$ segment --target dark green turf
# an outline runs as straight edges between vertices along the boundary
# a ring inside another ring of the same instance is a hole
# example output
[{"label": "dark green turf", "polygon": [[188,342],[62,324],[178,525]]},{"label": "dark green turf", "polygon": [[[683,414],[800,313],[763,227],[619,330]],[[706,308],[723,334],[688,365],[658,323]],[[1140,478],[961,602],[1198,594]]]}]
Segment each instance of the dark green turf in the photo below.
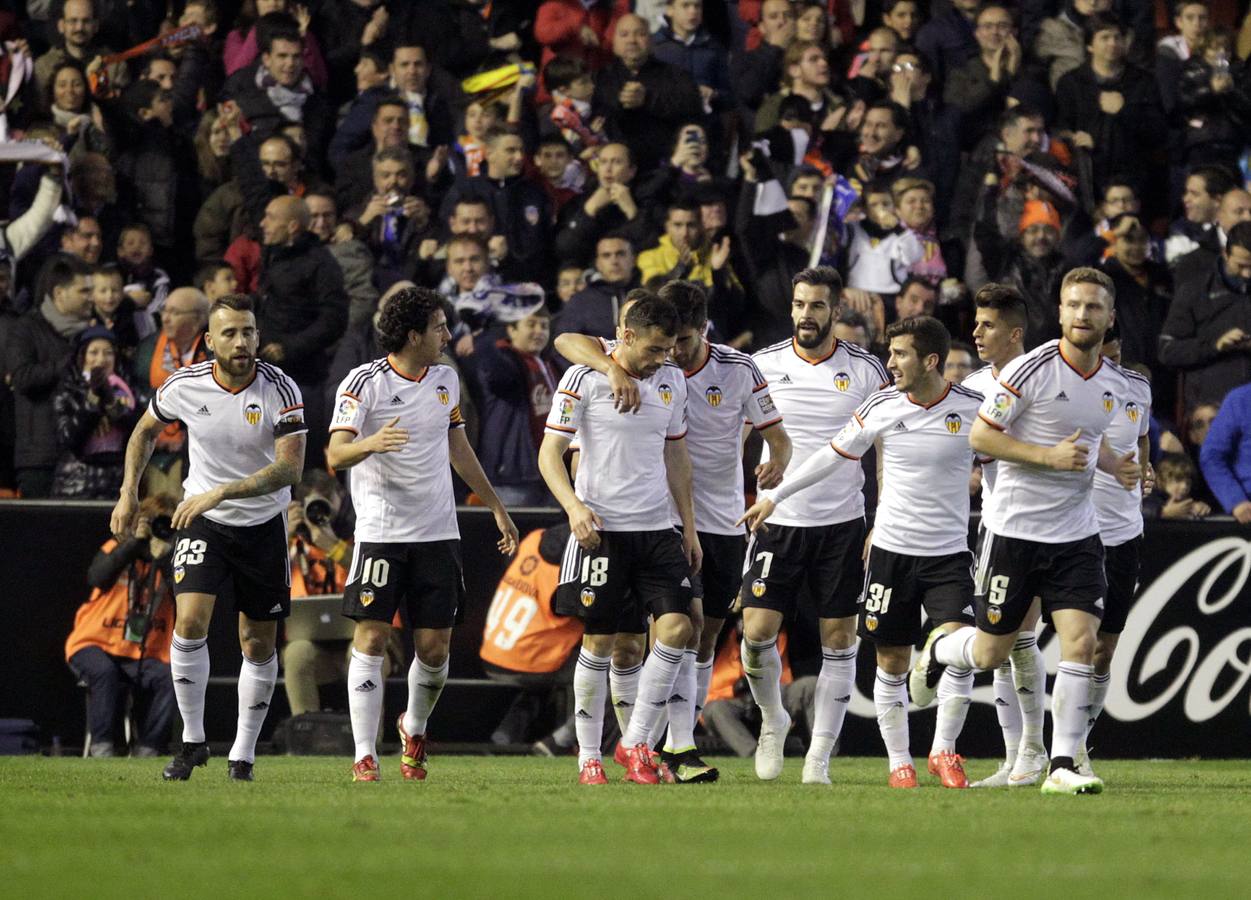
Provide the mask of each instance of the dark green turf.
[{"label": "dark green turf", "polygon": [[[1041,797],[1035,789],[950,792],[923,775],[920,791],[888,790],[883,759],[835,759],[830,789],[799,785],[801,760],[790,760],[780,782],[758,783],[748,760],[717,759],[724,775],[719,785],[642,787],[615,783],[597,789],[579,787],[573,760],[434,756],[428,783],[402,783],[396,758],[385,759],[382,784],[351,784],[344,759],[261,757],[253,784],[228,783],[224,760],[214,759],[188,783],[162,783],[162,760],[0,759],[0,897],[374,897],[435,898],[452,897],[633,898],[750,897],[765,900],[795,897],[1057,898],[1251,897],[1247,822],[1251,820],[1251,766],[1245,761],[1098,762],[1109,791],[1100,797]],[[990,774],[994,761],[970,762],[971,778]]]}]

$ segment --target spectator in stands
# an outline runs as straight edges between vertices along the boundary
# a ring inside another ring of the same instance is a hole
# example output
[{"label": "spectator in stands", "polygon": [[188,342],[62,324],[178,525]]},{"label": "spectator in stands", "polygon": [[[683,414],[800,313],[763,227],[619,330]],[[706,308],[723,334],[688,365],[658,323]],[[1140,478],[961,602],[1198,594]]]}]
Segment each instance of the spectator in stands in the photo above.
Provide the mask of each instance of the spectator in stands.
[{"label": "spectator in stands", "polygon": [[472,293],[479,285],[481,281],[490,271],[489,255],[486,243],[480,235],[469,233],[453,236],[446,246],[446,276],[439,288],[440,292],[454,303],[463,295]]},{"label": "spectator in stands", "polygon": [[647,225],[634,192],[633,183],[637,172],[629,147],[623,143],[609,143],[600,148],[592,164],[596,179],[594,187],[587,190],[582,198],[569,206],[556,238],[555,250],[560,259],[590,263],[599,239],[610,233],[627,234],[636,245],[646,238]]},{"label": "spectator in stands", "polygon": [[766,0],[761,6],[759,28],[761,40],[756,48],[734,54],[730,64],[735,95],[740,105],[745,133],[753,133],[752,122],[755,112],[768,94],[774,91],[784,75],[784,56],[789,46],[796,38],[796,15],[789,0]]},{"label": "spectator in stands", "polygon": [[704,0],[665,0],[665,24],[657,30],[653,43],[653,55],[655,59],[685,71],[694,81],[698,88],[705,112],[718,111],[732,108],[734,97],[729,71],[729,55],[727,50],[704,26]]},{"label": "spectator in stands", "polygon": [[958,384],[981,365],[978,358],[975,348],[963,342],[953,342],[945,363],[944,378],[951,383]]},{"label": "spectator in stands", "polygon": [[1210,32],[1210,16],[1206,0],[1180,0],[1173,6],[1173,23],[1178,33],[1161,38],[1158,42],[1155,57],[1156,78],[1166,113],[1172,114],[1178,105],[1180,85],[1187,61],[1201,56]]},{"label": "spectator in stands", "polygon": [[1164,364],[1184,371],[1184,400],[1189,409],[1202,402],[1220,403],[1231,389],[1251,381],[1251,221],[1233,226],[1228,235],[1224,250],[1201,279],[1179,284],[1159,339],[1159,359]]},{"label": "spectator in stands", "polygon": [[600,239],[596,246],[594,270],[585,288],[573,296],[553,323],[553,338],[564,332],[574,332],[611,339],[615,337],[619,311],[627,293],[639,284],[638,275],[635,265],[635,251],[628,238],[610,234]]},{"label": "spectator in stands", "polygon": [[37,499],[49,497],[58,454],[53,396],[67,365],[71,360],[78,337],[90,324],[92,313],[91,297],[92,291],[91,268],[76,257],[57,255],[48,262],[39,281],[45,293],[39,305],[31,309],[11,326],[6,344],[6,372],[15,397],[16,442],[14,452],[17,486],[23,497]]},{"label": "spectator in stands", "polygon": [[305,194],[304,198],[310,217],[309,231],[327,246],[342,272],[345,290],[349,299],[349,328],[358,325],[372,315],[380,292],[374,282],[374,259],[368,246],[357,237],[350,223],[339,223],[335,199],[329,191],[315,191]]},{"label": "spectator in stands", "polygon": [[114,735],[124,693],[128,689],[133,699],[137,729],[133,756],[154,757],[164,753],[175,715],[174,688],[169,662],[169,651],[173,633],[174,603],[170,557],[173,549],[170,519],[178,503],[172,495],[150,495],[141,502],[134,534],[120,543],[110,538],[96,554],[86,575],[92,594],[78,610],[65,647],[66,662],[88,689],[88,727],[91,757],[121,756]]},{"label": "spectator in stands", "polygon": [[980,52],[948,73],[943,88],[945,102],[960,112],[961,118],[960,132],[966,136],[962,143],[971,148],[979,138],[1002,114],[1010,90],[1017,79],[1023,75],[1023,51],[1016,38],[1014,16],[1008,7],[992,2],[981,5],[975,16],[974,34]]},{"label": "spectator in stands", "polygon": [[885,0],[882,5],[882,23],[896,33],[901,44],[912,45],[923,24],[924,16],[918,0]]},{"label": "spectator in stands", "polygon": [[71,58],[62,61],[53,68],[47,85],[44,103],[54,122],[63,128],[65,133],[62,143],[68,153],[96,152],[111,155],[112,146],[101,109],[91,99],[86,75],[81,64]]},{"label": "spectator in stands", "polygon": [[171,286],[170,276],[156,264],[154,244],[148,227],[141,223],[129,223],[121,229],[117,246],[117,262],[125,281],[124,291],[135,310],[134,320],[140,336],[145,337],[156,329],[156,318],[166,302]]},{"label": "spectator in stands", "polygon": [[1185,453],[1165,453],[1155,465],[1156,478],[1155,489],[1144,501],[1144,516],[1152,518],[1175,519],[1192,519],[1203,518],[1211,514],[1211,508],[1207,503],[1192,496],[1194,488],[1200,479],[1194,461]]},{"label": "spectator in stands", "polygon": [[221,296],[238,292],[238,282],[233,269],[225,260],[208,260],[198,268],[193,280],[193,286],[200,290],[211,303]]},{"label": "spectator in stands", "polygon": [[1208,233],[1208,240],[1203,241],[1192,251],[1176,260],[1174,267],[1174,279],[1178,290],[1205,278],[1226,248],[1228,235],[1239,222],[1251,221],[1251,192],[1236,186],[1222,194],[1216,214],[1216,227]]},{"label": "spectator in stands", "polygon": [[975,225],[975,237],[989,280],[1008,283],[1019,291],[1026,300],[1029,321],[1026,333],[1026,347],[1030,349],[1059,336],[1058,309],[1058,280],[1063,275],[1064,259],[1058,248],[1061,224],[1059,215],[1055,207],[1043,200],[1028,200],[1018,225],[1019,235],[1014,241],[1006,241],[1001,237],[996,219],[996,190],[988,190],[985,196],[983,213]]},{"label": "spectator in stands", "polygon": [[[40,92],[44,92],[52,80],[57,66],[67,59],[72,59],[85,69],[92,65],[99,57],[109,54],[111,50],[95,42],[100,25],[93,0],[63,0],[55,28],[60,36],[60,41],[35,61],[34,70],[35,80]],[[130,82],[129,71],[125,63],[116,62],[103,66],[109,85],[117,89],[125,88]]]},{"label": "spectator in stands", "polygon": [[303,65],[317,89],[326,89],[328,82],[328,73],[317,39],[309,30],[311,17],[307,6],[291,4],[286,0],[245,0],[237,21],[237,27],[231,30],[225,38],[224,61],[226,77],[253,64],[259,52],[258,30],[277,25],[290,26],[290,17],[294,17],[303,48]]},{"label": "spectator in stands", "polygon": [[92,292],[93,322],[108,329],[116,339],[118,352],[123,358],[123,367],[127,368],[134,357],[139,341],[137,330],[135,326],[133,305],[129,303],[123,290],[124,278],[116,264],[111,263],[97,266],[93,269],[93,288]]},{"label": "spectator in stands", "polygon": [[836,340],[852,343],[865,348],[870,347],[872,343],[871,334],[868,320],[864,315],[847,307],[842,307],[834,325],[834,333]]},{"label": "spectator in stands", "polygon": [[1018,105],[1007,110],[1000,118],[996,129],[982,136],[970,156],[960,167],[960,175],[956,183],[947,232],[955,239],[966,243],[970,241],[973,224],[981,216],[983,196],[989,183],[1001,179],[1010,167],[1019,167],[1020,161],[1039,151],[1046,137],[1046,126],[1043,114],[1030,106]]},{"label": "spectator in stands", "polygon": [[755,134],[762,134],[779,123],[782,101],[788,96],[797,95],[809,101],[812,121],[823,127],[831,114],[845,106],[845,100],[831,89],[831,68],[825,50],[816,43],[795,40],[787,47],[783,60],[783,74],[778,92],[771,94],[761,102],[754,119]]},{"label": "spectator in stands", "polygon": [[948,73],[960,67],[978,52],[974,26],[975,15],[979,7],[979,0],[953,0],[951,8],[943,14],[933,17],[921,27],[916,37],[916,47],[928,60],[933,68],[935,80],[940,87],[944,86]]},{"label": "spectator in stands", "polygon": [[1112,6],[1112,0],[1072,0],[1062,6],[1058,15],[1041,21],[1041,28],[1033,47],[1034,56],[1046,67],[1050,87],[1055,90],[1062,76],[1080,67],[1086,59],[1086,42],[1083,32],[1084,24],[1090,16],[1107,14]]},{"label": "spectator in stands", "polygon": [[[222,256],[233,242],[247,231],[251,222],[243,180],[237,174],[208,195],[195,218],[193,226],[196,258],[202,261]],[[260,172],[268,182],[280,187],[283,192],[302,197],[310,187],[301,171],[299,151],[293,141],[283,135],[275,135],[258,143],[249,140],[244,146],[245,150],[255,146]]]},{"label": "spectator in stands", "polygon": [[416,256],[420,243],[430,235],[430,209],[425,200],[413,193],[415,175],[411,156],[405,148],[393,147],[380,150],[373,159],[373,193],[363,205],[347,211],[346,218],[355,222],[357,232],[374,257],[374,282],[383,289],[408,274],[411,267],[409,260]]},{"label": "spectator in stands", "polygon": [[60,241],[60,252],[75,255],[92,266],[99,263],[103,249],[103,235],[98,221],[92,216],[81,216],[76,223],[61,232]]},{"label": "spectator in stands", "polygon": [[[490,740],[497,744],[518,744],[529,740],[533,724],[550,704],[554,688],[569,688],[583,630],[580,618],[553,615],[551,604],[560,575],[559,566],[570,534],[568,526],[563,523],[527,534],[499,584],[487,614],[480,654],[488,678],[522,688],[493,732]],[[554,756],[569,752],[576,742],[572,715],[553,732],[533,743],[535,754]]]},{"label": "spectator in stands", "polygon": [[1223,196],[1236,187],[1228,170],[1215,166],[1196,166],[1185,178],[1182,196],[1183,215],[1170,225],[1168,238],[1165,245],[1166,261],[1171,265],[1177,262],[1185,255],[1202,246],[1214,254],[1220,251],[1218,243],[1217,216]]},{"label": "spectator in stands", "polygon": [[616,20],[630,11],[630,3],[625,0],[544,0],[537,9],[534,27],[534,37],[543,47],[540,63],[544,69],[555,57],[577,58],[593,71],[598,70],[612,61],[610,35]]},{"label": "spectator in stands", "polygon": [[1225,511],[1243,525],[1251,525],[1251,384],[1245,384],[1230,391],[1223,400],[1200,451],[1200,459],[1205,480]]},{"label": "spectator in stands", "polygon": [[86,500],[108,500],[116,497],[122,481],[125,447],[139,414],[134,388],[117,372],[118,355],[115,335],[103,326],[91,326],[78,335],[75,354],[62,375],[53,398],[58,454],[52,489],[53,497]]},{"label": "spectator in stands", "polygon": [[498,328],[485,330],[476,337],[472,363],[481,393],[480,430],[489,437],[479,448],[479,456],[484,470],[503,502],[509,506],[547,506],[552,502],[538,469],[538,448],[542,441],[544,426],[560,375],[550,360],[549,346],[551,318],[547,309],[542,307],[530,316],[504,324],[504,336],[500,338]]},{"label": "spectator in stands", "polygon": [[937,300],[938,292],[934,283],[914,275],[908,277],[903,283],[894,299],[894,316],[891,321],[933,315]]},{"label": "spectator in stands", "polygon": [[1149,258],[1150,237],[1140,217],[1132,213],[1118,215],[1109,223],[1111,231],[1111,255],[1099,266],[1113,281],[1117,314],[1116,324],[1121,344],[1121,356],[1125,365],[1141,363],[1154,370],[1157,365],[1158,336],[1168,310],[1172,295],[1172,285],[1168,270],[1164,265]]},{"label": "spectator in stands", "polygon": [[1233,36],[1225,29],[1216,29],[1200,39],[1201,51],[1185,62],[1177,88],[1176,118],[1183,123],[1181,138],[1182,148],[1179,162],[1185,165],[1214,164],[1236,169],[1246,144],[1245,136],[1251,123],[1251,89],[1244,66],[1231,67]]}]

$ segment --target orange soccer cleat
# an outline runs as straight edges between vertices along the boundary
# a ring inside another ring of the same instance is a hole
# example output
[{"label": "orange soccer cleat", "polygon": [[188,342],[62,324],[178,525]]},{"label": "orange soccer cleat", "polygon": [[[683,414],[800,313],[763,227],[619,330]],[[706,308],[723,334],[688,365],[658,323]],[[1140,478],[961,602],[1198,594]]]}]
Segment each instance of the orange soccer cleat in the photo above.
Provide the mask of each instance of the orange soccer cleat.
[{"label": "orange soccer cleat", "polygon": [[662,754],[652,751],[650,753],[651,761],[657,772],[658,777],[661,782],[667,784],[675,784],[676,780],[669,766],[662,758]]},{"label": "orange soccer cleat", "polygon": [[918,786],[915,768],[910,764],[904,764],[891,771],[888,782],[889,787],[894,788],[917,788]]},{"label": "orange soccer cleat", "polygon": [[403,744],[401,760],[401,772],[404,780],[426,780],[427,770],[426,735],[410,736],[404,726],[404,716],[402,712],[397,721],[397,728]]},{"label": "orange soccer cleat", "polygon": [[964,770],[962,756],[948,751],[945,751],[929,757],[928,766],[929,773],[939,778],[944,787],[960,789],[970,787]]},{"label": "orange soccer cleat", "polygon": [[657,768],[652,759],[650,748],[644,742],[626,750],[626,772],[623,780],[640,784],[658,784],[660,779]]},{"label": "orange soccer cleat", "polygon": [[378,765],[375,759],[372,755],[368,755],[353,764],[352,770],[352,780],[355,782],[376,782],[380,781],[380,773]]},{"label": "orange soccer cleat", "polygon": [[608,782],[601,763],[600,759],[590,759],[582,766],[579,778],[579,783],[585,785],[606,785]]}]

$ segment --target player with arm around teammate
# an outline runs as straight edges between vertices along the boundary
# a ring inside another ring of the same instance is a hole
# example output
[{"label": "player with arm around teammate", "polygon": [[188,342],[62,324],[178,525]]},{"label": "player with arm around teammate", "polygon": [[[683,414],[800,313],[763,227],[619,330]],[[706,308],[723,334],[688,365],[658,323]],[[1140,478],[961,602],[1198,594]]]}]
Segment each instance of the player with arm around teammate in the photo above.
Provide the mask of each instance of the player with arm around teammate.
[{"label": "player with arm around teammate", "polygon": [[127,448],[123,486],[110,523],[116,536],[131,532],[138,508],[138,486],[159,434],[170,424],[181,420],[188,432],[190,464],[184,484],[185,498],[174,513],[175,545],[172,562],[177,613],[171,651],[171,673],[184,730],[182,748],[162,773],[166,780],[188,780],[194,768],[206,764],[210,755],[202,723],[210,665],[206,641],[216,596],[229,581],[233,586],[243,660],[238,683],[238,722],[236,738],[227,759],[230,779],[252,781],[256,741],[272,697],[278,669],[275,647],[277,622],[290,612],[290,582],[285,519],[292,488],[302,477],[306,434],[301,397],[296,384],[277,367],[256,359],[259,336],[251,299],[241,294],[220,297],[209,310],[207,343],[216,358],[181,369],[164,382],[133,432]]},{"label": "player with arm around teammate", "polygon": [[459,383],[455,370],[437,362],[450,339],[442,299],[433,291],[415,286],[395,293],[378,320],[377,337],[387,356],[351,370],[338,388],[326,460],[336,469],[351,469],[351,491],[357,515],[354,553],[344,594],[344,614],[357,622],[348,674],[349,705],[355,746],[353,781],[379,781],[375,742],[381,709],[384,651],[396,612],[414,632],[415,656],[408,673],[408,704],[396,725],[402,742],[401,775],[406,780],[424,780],[427,774],[426,725],[446,681],[451,634],[464,602],[464,581],[450,468],[490,507],[501,536],[497,545],[501,553],[512,556],[518,544],[517,529],[487,479],[465,435],[459,404]]}]

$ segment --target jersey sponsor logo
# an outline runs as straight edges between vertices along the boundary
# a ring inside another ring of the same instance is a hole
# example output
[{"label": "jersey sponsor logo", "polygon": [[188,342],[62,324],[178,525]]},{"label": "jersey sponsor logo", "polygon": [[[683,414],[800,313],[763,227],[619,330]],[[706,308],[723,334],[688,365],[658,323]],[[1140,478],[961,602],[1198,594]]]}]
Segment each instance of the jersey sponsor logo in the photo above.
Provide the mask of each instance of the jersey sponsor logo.
[{"label": "jersey sponsor logo", "polygon": [[1130,422],[1136,424],[1140,417],[1141,413],[1140,407],[1133,401],[1128,401],[1125,406],[1125,413]]},{"label": "jersey sponsor logo", "polygon": [[1105,413],[1111,413],[1114,407],[1114,398],[1112,393],[1108,391],[1105,391],[1102,396],[1102,403]]},{"label": "jersey sponsor logo", "polygon": [[851,380],[849,375],[843,371],[839,371],[834,376],[834,385],[838,391],[845,392],[850,388]]},{"label": "jersey sponsor logo", "polygon": [[353,420],[359,408],[359,402],[354,398],[346,396],[341,396],[335,414],[335,424],[350,424]]},{"label": "jersey sponsor logo", "polygon": [[710,406],[714,408],[719,407],[723,399],[723,392],[718,386],[710,386],[705,392],[706,399]]},{"label": "jersey sponsor logo", "polygon": [[441,405],[447,406],[450,401],[450,395],[448,389],[443,385],[438,385],[435,390],[436,395]]},{"label": "jersey sponsor logo", "polygon": [[255,403],[249,403],[244,410],[244,416],[249,425],[256,425],[260,422],[262,414],[261,407]]},{"label": "jersey sponsor logo", "polygon": [[659,396],[663,403],[667,406],[671,404],[673,397],[673,391],[672,386],[667,383],[661,383],[658,389]]},{"label": "jersey sponsor logo", "polygon": [[588,608],[594,604],[595,600],[595,591],[589,587],[581,589],[580,596],[580,601],[585,608]]},{"label": "jersey sponsor logo", "polygon": [[211,412],[206,405],[203,405],[197,410],[196,415],[203,416],[211,416]]},{"label": "jersey sponsor logo", "polygon": [[367,588],[360,591],[359,597],[362,607],[368,607],[375,600],[375,592],[371,589]]},{"label": "jersey sponsor logo", "polygon": [[871,632],[877,629],[879,622],[878,617],[873,614],[868,614],[865,618],[865,627]]},{"label": "jersey sponsor logo", "polygon": [[767,590],[766,582],[762,579],[755,579],[752,584],[751,589],[752,595],[757,598],[760,598],[764,596]]},{"label": "jersey sponsor logo", "polygon": [[952,434],[957,434],[961,431],[962,425],[962,419],[957,413],[950,413],[945,418],[946,429]]}]

